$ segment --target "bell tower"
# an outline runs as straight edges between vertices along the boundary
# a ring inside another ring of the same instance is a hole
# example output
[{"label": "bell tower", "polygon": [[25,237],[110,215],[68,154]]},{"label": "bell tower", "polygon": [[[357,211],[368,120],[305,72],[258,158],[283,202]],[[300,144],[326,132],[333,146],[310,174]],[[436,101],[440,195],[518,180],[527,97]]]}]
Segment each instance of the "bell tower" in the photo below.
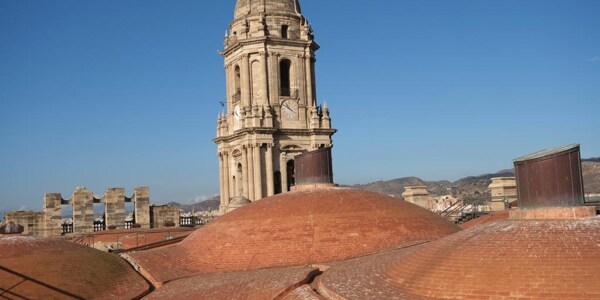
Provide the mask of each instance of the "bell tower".
[{"label": "bell tower", "polygon": [[305,152],[332,146],[331,136],[337,131],[332,128],[327,103],[319,105],[317,101],[315,74],[315,52],[320,48],[314,39],[310,23],[303,17],[298,0],[238,0],[235,8],[234,19],[225,34],[224,49],[220,52],[224,59],[226,74],[226,96],[225,111],[218,115],[217,136],[214,140],[218,147],[220,174],[221,211],[226,212],[231,202],[255,201],[268,196],[289,191],[294,184],[294,157]]}]

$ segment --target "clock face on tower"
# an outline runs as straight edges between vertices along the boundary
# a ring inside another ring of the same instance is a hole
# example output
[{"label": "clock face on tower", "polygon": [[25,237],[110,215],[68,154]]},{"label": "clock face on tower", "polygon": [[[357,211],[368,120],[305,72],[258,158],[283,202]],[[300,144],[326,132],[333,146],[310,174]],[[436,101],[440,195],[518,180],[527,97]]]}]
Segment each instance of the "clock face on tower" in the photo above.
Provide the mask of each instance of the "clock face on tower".
[{"label": "clock face on tower", "polygon": [[298,104],[296,101],[292,100],[288,100],[284,102],[283,103],[281,107],[281,108],[283,116],[287,119],[296,119],[298,114]]}]

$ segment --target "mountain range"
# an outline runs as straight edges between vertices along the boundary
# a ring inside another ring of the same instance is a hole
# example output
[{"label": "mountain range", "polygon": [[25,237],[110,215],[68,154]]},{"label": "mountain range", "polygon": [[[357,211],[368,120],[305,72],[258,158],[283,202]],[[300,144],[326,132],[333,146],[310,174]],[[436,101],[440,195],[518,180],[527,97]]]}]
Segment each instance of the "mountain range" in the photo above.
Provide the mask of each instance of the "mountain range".
[{"label": "mountain range", "polygon": [[[439,196],[451,194],[456,197],[479,194],[484,194],[488,192],[488,187],[491,182],[491,178],[500,177],[510,177],[514,176],[514,169],[505,169],[498,172],[462,178],[453,182],[447,180],[435,181],[428,181],[415,177],[406,177],[363,184],[357,184],[348,187],[368,190],[400,198],[406,186],[426,186],[429,192],[433,196]],[[600,194],[600,158],[582,159],[582,171],[584,179],[584,191],[588,194]],[[193,204],[186,205],[173,202],[169,204],[178,206],[185,211],[201,211],[211,209],[216,211],[219,207],[219,196],[215,196],[209,200]]]}]

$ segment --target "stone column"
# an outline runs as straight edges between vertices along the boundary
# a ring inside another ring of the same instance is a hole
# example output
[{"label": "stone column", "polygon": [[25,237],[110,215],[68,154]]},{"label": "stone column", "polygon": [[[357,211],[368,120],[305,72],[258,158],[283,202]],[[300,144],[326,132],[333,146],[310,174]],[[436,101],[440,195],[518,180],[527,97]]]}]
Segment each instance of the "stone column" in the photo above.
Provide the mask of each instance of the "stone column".
[{"label": "stone column", "polygon": [[223,157],[223,153],[219,153],[218,155],[219,163],[219,180],[220,186],[219,184],[220,192],[219,191],[220,199],[220,210],[223,211],[227,204],[227,198],[226,200],[224,189],[225,191],[225,177],[224,179],[225,173],[224,168]]},{"label": "stone column", "polygon": [[73,230],[74,234],[82,234],[89,233],[93,232],[93,224],[94,220],[93,209],[93,202],[94,198],[93,193],[87,190],[87,188],[77,188],[74,193],[72,197],[73,213]]},{"label": "stone column", "polygon": [[270,144],[266,144],[266,151],[265,156],[266,169],[267,191],[267,196],[271,196],[274,195],[274,181],[273,177],[274,173],[273,168],[273,152],[272,147],[273,149],[273,144],[268,143]]},{"label": "stone column", "polygon": [[249,192],[248,179],[249,175],[248,170],[248,162],[247,147],[244,146],[242,149],[242,180],[241,180],[243,188],[243,196],[249,199],[250,196],[248,190]]},{"label": "stone column", "polygon": [[278,59],[279,53],[275,52],[269,52],[270,64],[270,69],[268,79],[269,77],[270,95],[270,104],[278,104],[279,94],[279,78],[278,73],[279,64]]},{"label": "stone column", "polygon": [[297,69],[298,71],[296,77],[297,77],[300,102],[301,105],[306,105],[310,102],[306,99],[306,70],[304,60],[304,55],[302,54],[298,54],[297,57],[295,64],[297,65]]},{"label": "stone column", "polygon": [[312,82],[313,82],[312,65],[312,56],[310,52],[305,55],[305,64],[306,80],[307,100],[307,104],[310,106],[316,106],[316,104],[314,100],[315,99]]},{"label": "stone column", "polygon": [[233,73],[231,64],[226,64],[225,66],[226,88],[226,117],[232,110],[231,106],[232,100],[232,96],[236,92],[232,90],[235,88],[232,79],[232,75]]},{"label": "stone column", "polygon": [[262,186],[262,177],[261,154],[261,144],[255,144],[253,150],[254,179],[255,193],[255,200],[259,200],[263,197]]},{"label": "stone column", "polygon": [[281,153],[280,161],[281,183],[281,189],[282,193],[284,193],[288,191],[287,172],[287,164],[286,155],[285,153]]},{"label": "stone column", "polygon": [[317,106],[317,95],[316,82],[316,78],[315,67],[316,59],[313,54],[310,58],[310,67],[308,71],[311,75],[311,81],[307,82],[308,85],[310,85],[310,89],[312,92],[312,100],[311,100],[314,106]]},{"label": "stone column", "polygon": [[262,68],[261,72],[263,75],[262,81],[263,97],[264,97],[262,105],[269,105],[270,103],[269,98],[268,81],[269,77],[268,74],[267,57],[266,52],[261,52],[260,55],[262,62]]},{"label": "stone column", "polygon": [[125,188],[113,188],[106,191],[103,198],[105,206],[105,227],[107,230],[109,226],[113,225],[119,228],[123,228],[125,224],[125,219],[126,215],[125,208]]},{"label": "stone column", "polygon": [[250,92],[251,88],[250,83],[250,78],[249,55],[244,54],[240,57],[242,61],[240,70],[241,74],[241,88],[242,100],[243,106],[249,106],[251,101],[250,99],[251,97]]},{"label": "stone column", "polygon": [[249,144],[248,146],[247,144],[247,154],[248,174],[247,179],[249,188],[248,193],[249,197],[247,198],[253,201],[255,200],[254,177],[255,173],[254,172],[254,167],[253,148],[252,150],[253,145]]},{"label": "stone column", "polygon": [[[228,205],[231,197],[230,196],[230,177],[229,173],[230,167],[229,156],[227,152],[223,152],[223,177],[224,181],[223,186],[223,193],[225,200],[225,205]],[[223,205],[223,200],[222,203]]]},{"label": "stone column", "polygon": [[141,225],[141,228],[146,228],[144,229],[150,228],[150,214],[149,187],[139,187],[135,189],[133,198],[134,204],[134,213],[135,223]]},{"label": "stone column", "polygon": [[42,227],[44,237],[53,237],[60,236],[62,232],[62,197],[60,193],[49,193],[44,195],[44,204],[43,208],[44,214],[44,221]]}]

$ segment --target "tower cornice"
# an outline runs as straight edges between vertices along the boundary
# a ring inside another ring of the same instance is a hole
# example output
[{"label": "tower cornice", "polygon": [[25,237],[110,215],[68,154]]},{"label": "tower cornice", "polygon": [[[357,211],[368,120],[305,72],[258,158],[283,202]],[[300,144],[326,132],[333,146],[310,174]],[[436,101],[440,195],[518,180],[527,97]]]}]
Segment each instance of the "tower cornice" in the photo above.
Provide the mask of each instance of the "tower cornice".
[{"label": "tower cornice", "polygon": [[291,46],[308,47],[314,51],[317,51],[320,47],[315,41],[311,40],[294,40],[278,38],[268,37],[259,37],[255,38],[250,38],[237,41],[230,46],[219,52],[224,57],[228,56],[237,50],[246,46],[252,45],[263,44],[266,46],[272,45],[273,46]]}]

